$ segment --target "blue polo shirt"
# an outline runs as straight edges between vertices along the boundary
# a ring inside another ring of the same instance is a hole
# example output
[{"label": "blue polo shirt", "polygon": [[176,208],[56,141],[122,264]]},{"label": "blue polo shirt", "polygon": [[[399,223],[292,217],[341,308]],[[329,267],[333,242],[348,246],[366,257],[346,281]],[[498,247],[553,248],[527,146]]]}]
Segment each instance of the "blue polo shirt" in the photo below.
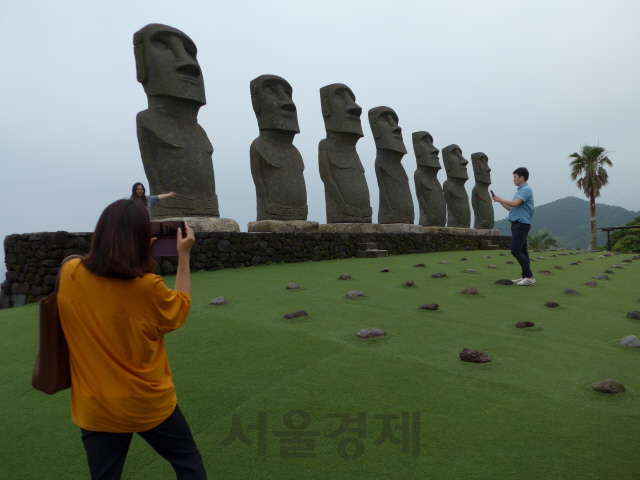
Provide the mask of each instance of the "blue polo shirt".
[{"label": "blue polo shirt", "polygon": [[512,200],[519,198],[523,200],[523,202],[520,206],[511,208],[509,214],[508,219],[511,223],[517,221],[522,223],[531,224],[534,211],[534,201],[532,189],[525,183],[519,187]]}]

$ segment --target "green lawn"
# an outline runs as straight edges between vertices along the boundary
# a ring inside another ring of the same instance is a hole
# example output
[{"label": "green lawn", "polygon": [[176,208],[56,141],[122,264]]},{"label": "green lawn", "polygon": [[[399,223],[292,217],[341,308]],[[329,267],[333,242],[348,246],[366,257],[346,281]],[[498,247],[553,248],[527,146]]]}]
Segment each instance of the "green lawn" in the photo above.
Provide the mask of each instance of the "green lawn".
[{"label": "green lawn", "polygon": [[[640,322],[626,318],[629,311],[640,310],[640,260],[619,270],[593,288],[583,284],[631,255],[589,260],[590,253],[552,258],[550,252],[532,255],[548,257],[532,264],[532,270],[550,269],[553,275],[536,275],[538,284],[528,287],[494,285],[499,278],[518,278],[519,266],[504,263],[514,258],[491,251],[439,253],[255,267],[193,274],[193,308],[184,326],[166,338],[180,406],[192,428],[211,479],[567,479],[638,478],[640,474],[639,436],[640,430],[640,349],[619,346],[619,338],[632,334],[640,337]],[[68,391],[49,397],[30,388],[30,376],[37,348],[37,305],[0,311],[0,417],[2,421],[0,479],[88,479],[88,470],[78,428],[71,422]],[[172,468],[138,437],[133,440],[123,479],[174,479]],[[282,455],[279,432],[298,427],[304,418],[292,410],[305,411],[311,424],[303,432],[315,432],[310,459]],[[623,383],[628,391],[615,395],[593,392],[588,383],[611,377]],[[494,360],[489,364],[469,364],[457,356],[464,347],[485,350]],[[231,434],[233,414],[239,415],[243,433],[252,443],[221,444]],[[342,434],[328,438],[342,423],[334,414],[347,414],[354,420],[362,411],[366,433],[353,421]],[[366,340],[353,336],[360,328],[382,327],[388,336]],[[258,417],[266,420],[264,453],[259,451]],[[285,321],[283,314],[302,308],[309,316]],[[518,320],[532,320],[537,326],[526,330],[514,328]],[[223,294],[230,304],[211,307],[209,301]],[[438,311],[418,310],[421,303],[439,303]],[[365,298],[347,299],[348,290],[363,290]],[[477,286],[478,296],[461,295],[461,289]],[[580,291],[579,297],[563,294],[566,287]],[[301,290],[285,290],[289,282],[300,283]],[[561,307],[551,310],[543,305],[551,299]],[[430,278],[434,272],[447,272],[447,278]],[[341,273],[349,273],[353,280],[338,280]],[[479,273],[463,274],[465,268],[477,269]],[[401,285],[412,278],[415,287]],[[419,413],[419,431],[413,421]]]}]

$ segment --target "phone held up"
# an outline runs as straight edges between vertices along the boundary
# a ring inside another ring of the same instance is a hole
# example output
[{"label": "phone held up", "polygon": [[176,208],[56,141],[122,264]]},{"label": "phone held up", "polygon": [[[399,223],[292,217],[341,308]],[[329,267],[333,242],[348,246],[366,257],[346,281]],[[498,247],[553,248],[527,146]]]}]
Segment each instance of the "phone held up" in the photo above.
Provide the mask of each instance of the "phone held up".
[{"label": "phone held up", "polygon": [[158,239],[152,244],[152,256],[178,256],[177,245],[177,234],[178,228],[181,228],[183,238],[186,238],[187,234],[184,221],[151,221],[151,236]]},{"label": "phone held up", "polygon": [[491,196],[494,197],[495,197],[495,195],[493,191],[494,190],[490,190]]}]

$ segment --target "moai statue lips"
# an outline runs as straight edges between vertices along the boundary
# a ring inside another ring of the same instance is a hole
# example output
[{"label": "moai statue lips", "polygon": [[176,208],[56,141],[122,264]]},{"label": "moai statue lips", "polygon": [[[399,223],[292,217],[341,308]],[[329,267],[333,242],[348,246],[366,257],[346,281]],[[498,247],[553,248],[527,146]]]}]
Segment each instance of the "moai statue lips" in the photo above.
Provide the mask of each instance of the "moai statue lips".
[{"label": "moai statue lips", "polygon": [[433,144],[433,138],[427,131],[419,131],[412,134],[414,150],[416,156],[417,168],[414,175],[416,194],[418,199],[420,215],[419,220],[419,224],[423,226],[439,226],[444,227],[446,224],[446,203],[442,187],[437,178],[437,172],[441,168],[438,155],[439,151]]},{"label": "moai statue lips", "polygon": [[488,159],[487,155],[481,152],[471,154],[472,163],[474,172],[475,181],[484,183],[491,184],[491,178],[490,174],[491,170],[488,165]]},{"label": "moai statue lips", "polygon": [[261,75],[250,82],[252,105],[258,121],[259,130],[271,129],[292,132],[296,134],[300,132],[298,124],[297,113],[296,107],[292,99],[292,87],[286,80],[281,77],[274,75]]},{"label": "moai statue lips", "polygon": [[352,133],[363,136],[361,121],[362,108],[355,103],[355,96],[350,88],[343,84],[331,84],[320,89],[322,111],[326,130],[335,132]]},{"label": "moai statue lips", "polygon": [[459,146],[454,144],[448,146],[443,149],[443,161],[448,177],[460,178],[469,180],[467,169],[468,161],[462,156],[462,152]]},{"label": "moai statue lips", "polygon": [[402,130],[398,124],[399,119],[395,111],[389,107],[383,106],[370,109],[368,113],[370,124],[377,148],[390,150],[406,154],[407,152],[402,135]]},{"label": "moai statue lips", "polygon": [[412,138],[417,165],[422,166],[440,169],[442,168],[439,159],[439,151],[433,144],[433,139],[429,132],[423,131],[412,133]]}]

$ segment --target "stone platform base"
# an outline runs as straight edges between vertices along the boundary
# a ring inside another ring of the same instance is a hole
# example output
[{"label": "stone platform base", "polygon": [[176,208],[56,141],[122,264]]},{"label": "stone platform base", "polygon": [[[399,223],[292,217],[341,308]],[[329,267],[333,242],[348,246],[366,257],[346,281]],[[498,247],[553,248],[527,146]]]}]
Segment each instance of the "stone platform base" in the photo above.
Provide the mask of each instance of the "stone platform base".
[{"label": "stone platform base", "polygon": [[413,224],[378,224],[379,233],[424,233],[422,226]]},{"label": "stone platform base", "polygon": [[248,232],[263,232],[286,233],[311,233],[318,232],[319,228],[319,223],[314,221],[296,220],[282,221],[284,220],[264,220],[260,221],[250,222],[248,225]]},{"label": "stone platform base", "polygon": [[380,231],[378,224],[366,223],[334,223],[330,224],[319,224],[319,232],[334,233],[379,233]]},{"label": "stone platform base", "polygon": [[233,219],[210,217],[172,217],[170,218],[152,218],[152,221],[184,221],[196,232],[240,232],[239,224]]},{"label": "stone platform base", "polygon": [[450,227],[430,226],[422,227],[424,233],[435,234],[439,233],[444,234],[469,235],[478,236],[499,236],[500,234],[499,230],[491,229],[482,229],[468,228]]}]

